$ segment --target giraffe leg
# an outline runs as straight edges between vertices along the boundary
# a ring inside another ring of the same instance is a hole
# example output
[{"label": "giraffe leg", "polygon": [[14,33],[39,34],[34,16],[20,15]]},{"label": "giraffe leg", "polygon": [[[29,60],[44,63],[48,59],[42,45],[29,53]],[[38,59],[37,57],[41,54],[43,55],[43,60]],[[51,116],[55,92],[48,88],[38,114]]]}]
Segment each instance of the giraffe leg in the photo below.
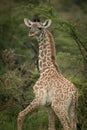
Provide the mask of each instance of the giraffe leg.
[{"label": "giraffe leg", "polygon": [[77,130],[77,118],[76,109],[75,102],[72,102],[74,103],[70,106],[69,113],[71,122],[72,128],[72,130]]},{"label": "giraffe leg", "polygon": [[18,130],[22,130],[22,126],[24,118],[27,114],[31,113],[38,108],[40,103],[39,100],[40,99],[35,99],[30,103],[31,104],[24,109],[24,110],[19,113],[17,122],[18,128]]},{"label": "giraffe leg", "polygon": [[52,107],[55,113],[58,117],[62,125],[64,130],[72,130],[71,123],[69,116],[67,111],[62,110],[62,108],[60,109],[59,110],[58,106],[53,106],[52,104]]},{"label": "giraffe leg", "polygon": [[55,125],[55,114],[51,107],[49,107],[47,108],[48,118],[49,123],[48,126],[48,130],[56,130]]}]

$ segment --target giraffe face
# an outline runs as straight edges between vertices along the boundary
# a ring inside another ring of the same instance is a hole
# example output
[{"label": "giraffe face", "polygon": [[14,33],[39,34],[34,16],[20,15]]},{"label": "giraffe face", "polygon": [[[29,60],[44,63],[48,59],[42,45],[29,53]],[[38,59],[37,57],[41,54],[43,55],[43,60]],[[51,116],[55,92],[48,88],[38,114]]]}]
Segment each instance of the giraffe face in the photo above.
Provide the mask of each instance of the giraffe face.
[{"label": "giraffe face", "polygon": [[33,22],[26,18],[24,20],[25,25],[30,28],[29,34],[30,38],[32,36],[40,36],[40,35],[44,29],[49,27],[51,23],[51,20],[46,20],[44,23],[40,22]]}]

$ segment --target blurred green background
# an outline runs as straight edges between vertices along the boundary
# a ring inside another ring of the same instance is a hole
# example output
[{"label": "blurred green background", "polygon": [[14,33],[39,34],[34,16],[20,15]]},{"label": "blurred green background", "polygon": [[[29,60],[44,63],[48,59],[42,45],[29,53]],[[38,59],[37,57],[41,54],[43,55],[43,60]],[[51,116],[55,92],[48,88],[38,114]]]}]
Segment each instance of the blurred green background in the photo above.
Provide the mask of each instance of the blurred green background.
[{"label": "blurred green background", "polygon": [[[47,19],[52,19],[52,24],[49,30],[53,35],[54,37],[56,48],[56,57],[59,68],[61,72],[66,78],[70,80],[75,84],[78,89],[79,94],[78,113],[78,120],[79,124],[83,130],[87,130],[87,0],[4,0],[0,2],[0,130],[17,130],[17,117],[18,113],[22,110],[33,100],[34,96],[32,88],[36,80],[38,79],[39,75],[38,67],[37,63],[38,59],[38,43],[36,39],[28,37],[29,30],[24,24],[24,18],[28,18],[32,20],[34,16],[38,16],[43,21]],[[26,117],[23,126],[23,130],[47,130],[48,122],[46,108],[41,108],[30,116]],[[56,117],[56,126],[57,130],[62,130],[61,124]]]}]

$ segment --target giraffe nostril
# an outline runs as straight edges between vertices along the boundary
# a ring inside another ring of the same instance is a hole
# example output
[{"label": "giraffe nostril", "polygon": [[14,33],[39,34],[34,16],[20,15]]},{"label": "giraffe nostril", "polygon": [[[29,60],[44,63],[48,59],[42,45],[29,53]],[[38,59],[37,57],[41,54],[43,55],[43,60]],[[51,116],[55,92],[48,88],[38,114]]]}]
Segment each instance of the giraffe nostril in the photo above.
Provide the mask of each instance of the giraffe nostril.
[{"label": "giraffe nostril", "polygon": [[35,31],[30,31],[30,34],[33,34],[34,32]]},{"label": "giraffe nostril", "polygon": [[35,32],[30,32],[30,34],[33,34]]}]

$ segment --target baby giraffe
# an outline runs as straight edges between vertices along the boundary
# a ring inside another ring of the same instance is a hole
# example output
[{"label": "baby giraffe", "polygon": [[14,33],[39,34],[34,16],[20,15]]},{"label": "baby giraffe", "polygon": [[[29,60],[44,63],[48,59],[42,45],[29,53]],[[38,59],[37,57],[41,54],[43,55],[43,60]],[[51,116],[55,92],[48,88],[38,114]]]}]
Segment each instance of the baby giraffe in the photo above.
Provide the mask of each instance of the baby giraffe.
[{"label": "baby giraffe", "polygon": [[57,115],[62,125],[64,130],[77,130],[76,126],[77,122],[76,110],[77,106],[78,98],[78,93],[76,87],[62,75],[58,69],[55,56],[55,47],[53,38],[52,34],[46,29],[51,25],[51,20],[47,20],[44,22],[40,22],[40,20],[36,19],[33,21],[30,20],[26,18],[24,20],[25,25],[30,28],[29,36],[31,37],[36,36],[38,37],[39,47],[39,66],[40,76],[33,88],[33,89],[35,96],[34,100],[30,103],[31,104],[24,109],[24,110],[19,113],[18,118],[18,130],[22,130],[22,126],[23,122],[25,116],[32,113],[33,111],[37,109],[42,105],[48,106],[48,110],[49,120],[48,130],[57,130],[55,129],[54,118],[54,113]]}]

